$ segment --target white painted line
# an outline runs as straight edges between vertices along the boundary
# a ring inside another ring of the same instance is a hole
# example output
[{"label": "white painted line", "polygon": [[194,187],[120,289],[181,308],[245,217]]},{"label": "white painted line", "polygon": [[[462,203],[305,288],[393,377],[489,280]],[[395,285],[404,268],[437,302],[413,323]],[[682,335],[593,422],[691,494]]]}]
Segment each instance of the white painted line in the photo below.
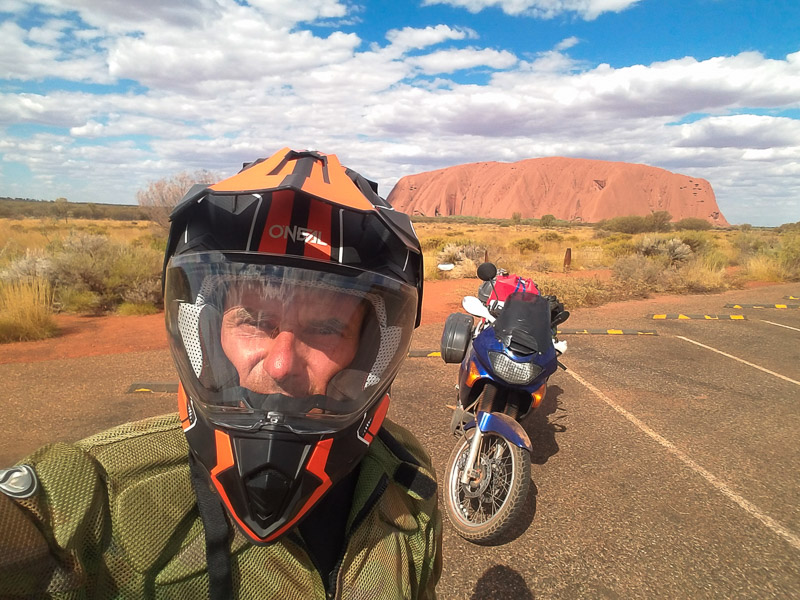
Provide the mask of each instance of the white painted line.
[{"label": "white painted line", "polygon": [[693,471],[702,477],[716,489],[762,523],[772,531],[790,543],[795,549],[800,550],[800,537],[795,534],[774,519],[765,514],[756,506],[735,492],[722,481],[697,463],[672,443],[649,427],[628,411],[616,403],[594,386],[581,377],[571,368],[565,371],[582,385],[588,389],[609,406],[623,416],[644,433],[671,453]]},{"label": "white painted line", "polygon": [[800,332],[800,329],[793,327],[777,323],[762,319],[761,321],[767,323],[777,326]]},{"label": "white painted line", "polygon": [[769,374],[796,385],[800,386],[800,381],[797,381],[775,372],[750,362],[701,343],[682,336],[674,336],[679,338],[722,355],[740,362]]}]

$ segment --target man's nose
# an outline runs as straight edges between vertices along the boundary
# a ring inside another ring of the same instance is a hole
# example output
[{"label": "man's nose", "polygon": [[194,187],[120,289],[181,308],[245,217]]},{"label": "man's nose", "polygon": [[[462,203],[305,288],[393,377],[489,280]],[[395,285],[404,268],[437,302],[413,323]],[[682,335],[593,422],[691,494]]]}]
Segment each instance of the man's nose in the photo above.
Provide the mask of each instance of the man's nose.
[{"label": "man's nose", "polygon": [[298,340],[292,331],[281,331],[273,340],[265,364],[268,375],[276,381],[280,381],[292,373],[298,359],[296,355]]}]

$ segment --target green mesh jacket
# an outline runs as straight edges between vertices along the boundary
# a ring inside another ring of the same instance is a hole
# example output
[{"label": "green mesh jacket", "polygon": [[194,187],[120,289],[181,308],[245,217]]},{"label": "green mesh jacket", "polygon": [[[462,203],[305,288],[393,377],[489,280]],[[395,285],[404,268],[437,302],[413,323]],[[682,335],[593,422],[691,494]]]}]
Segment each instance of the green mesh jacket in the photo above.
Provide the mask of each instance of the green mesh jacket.
[{"label": "green mesh jacket", "polygon": [[[209,597],[204,533],[191,483],[186,441],[176,416],[169,415],[123,425],[74,444],[56,444],[44,447],[20,463],[34,467],[40,488],[28,499],[13,499],[0,492],[0,598],[165,598],[197,599]],[[441,572],[441,520],[430,459],[410,433],[387,420],[363,461],[347,526],[346,552],[336,579],[335,597],[345,599],[435,598],[435,587]],[[290,535],[270,546],[253,546],[236,530],[231,545],[233,585],[237,598],[278,598],[282,600],[327,598],[324,584],[297,535]]]}]

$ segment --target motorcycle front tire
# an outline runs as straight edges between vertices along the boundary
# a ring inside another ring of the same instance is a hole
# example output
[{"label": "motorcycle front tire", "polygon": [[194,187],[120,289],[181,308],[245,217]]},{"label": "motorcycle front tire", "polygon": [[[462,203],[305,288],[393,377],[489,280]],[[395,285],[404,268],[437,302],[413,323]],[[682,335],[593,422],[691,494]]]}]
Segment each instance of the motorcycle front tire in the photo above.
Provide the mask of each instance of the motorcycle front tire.
[{"label": "motorcycle front tire", "polygon": [[482,492],[477,493],[460,481],[472,437],[470,433],[461,438],[448,459],[442,496],[448,519],[461,537],[477,544],[492,544],[505,537],[524,507],[530,485],[530,455],[528,451],[515,445],[496,433],[486,432],[481,443],[481,450],[478,460],[484,470],[488,465],[492,470],[491,478]]}]

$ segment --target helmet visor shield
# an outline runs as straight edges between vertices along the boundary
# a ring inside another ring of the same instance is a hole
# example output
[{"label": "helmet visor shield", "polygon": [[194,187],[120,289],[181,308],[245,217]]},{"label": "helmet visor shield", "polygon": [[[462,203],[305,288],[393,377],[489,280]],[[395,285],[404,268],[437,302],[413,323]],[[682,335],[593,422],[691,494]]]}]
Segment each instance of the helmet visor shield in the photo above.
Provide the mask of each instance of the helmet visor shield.
[{"label": "helmet visor shield", "polygon": [[174,257],[168,266],[164,301],[171,348],[182,383],[207,417],[221,425],[245,429],[284,428],[300,432],[323,432],[341,429],[360,416],[366,407],[385,393],[407,351],[416,314],[417,292],[413,287],[381,275],[350,268],[335,268],[306,260],[286,260],[284,264],[263,264],[261,254],[210,252]]}]

